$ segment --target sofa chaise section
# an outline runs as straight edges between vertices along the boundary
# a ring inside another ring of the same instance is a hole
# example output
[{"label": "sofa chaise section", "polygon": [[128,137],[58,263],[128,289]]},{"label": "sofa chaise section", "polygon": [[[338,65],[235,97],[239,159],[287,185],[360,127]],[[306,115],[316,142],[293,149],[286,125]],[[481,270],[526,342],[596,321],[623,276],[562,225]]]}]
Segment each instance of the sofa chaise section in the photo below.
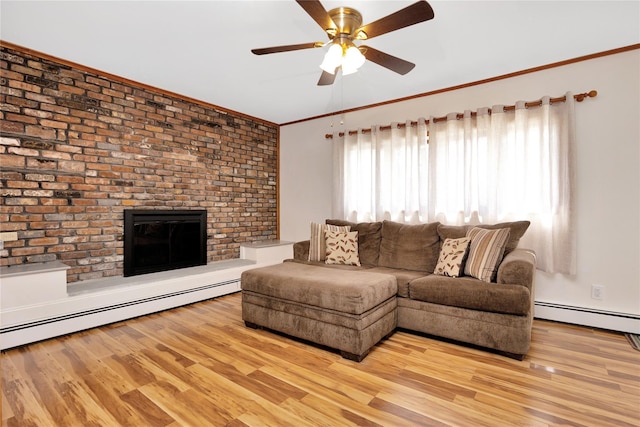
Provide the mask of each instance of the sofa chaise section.
[{"label": "sofa chaise section", "polygon": [[362,360],[372,347],[395,330],[397,323],[397,286],[394,276],[364,271],[346,271],[342,269],[320,268],[304,263],[286,262],[281,264],[245,271],[242,275],[242,316],[247,326],[267,328],[329,347],[340,350],[343,357],[358,361]]}]

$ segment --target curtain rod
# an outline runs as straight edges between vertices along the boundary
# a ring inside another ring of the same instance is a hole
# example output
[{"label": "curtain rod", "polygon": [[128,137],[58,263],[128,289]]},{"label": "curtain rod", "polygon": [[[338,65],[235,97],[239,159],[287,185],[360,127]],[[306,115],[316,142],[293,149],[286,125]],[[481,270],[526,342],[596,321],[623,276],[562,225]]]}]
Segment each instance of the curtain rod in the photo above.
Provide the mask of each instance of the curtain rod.
[{"label": "curtain rod", "polygon": [[[597,90],[591,90],[591,91],[574,95],[574,98],[578,103],[589,97],[597,97]],[[542,105],[542,100],[536,100],[538,101],[525,102],[525,107],[529,108],[532,107],[537,107]],[[563,97],[550,98],[550,103],[552,104],[566,101],[566,96],[561,96]],[[505,111],[512,111],[516,109],[515,105],[511,105],[503,107]],[[446,121],[447,117],[447,116],[434,118],[434,122]],[[380,126],[380,130],[390,130],[392,125]],[[351,130],[346,132],[350,135],[354,135],[358,133],[358,130]],[[406,123],[398,123],[396,128],[402,128],[406,127]],[[325,139],[333,139],[333,134],[325,134]],[[361,130],[364,133],[370,133],[372,129],[366,128]],[[465,116],[460,113],[457,114],[457,119],[461,119]],[[417,122],[412,121],[411,126],[417,126]],[[478,114],[472,111],[471,116],[474,117]],[[338,134],[341,137],[345,135],[345,131]],[[424,122],[429,125],[429,119]],[[490,108],[488,112],[491,112]]]}]

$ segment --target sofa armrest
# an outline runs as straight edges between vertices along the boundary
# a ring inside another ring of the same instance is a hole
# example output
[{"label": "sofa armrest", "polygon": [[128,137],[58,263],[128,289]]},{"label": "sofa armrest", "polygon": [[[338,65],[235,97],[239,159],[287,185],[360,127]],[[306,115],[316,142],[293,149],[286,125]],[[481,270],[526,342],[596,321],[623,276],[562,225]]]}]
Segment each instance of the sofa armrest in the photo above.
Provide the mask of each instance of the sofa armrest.
[{"label": "sofa armrest", "polygon": [[309,257],[310,240],[304,240],[306,241],[295,242],[293,247],[293,251],[294,259],[297,260],[308,261]]},{"label": "sofa armrest", "polygon": [[497,283],[502,284],[514,284],[523,285],[533,291],[533,287],[536,267],[536,257],[534,252],[530,250],[517,248],[505,256],[499,267],[497,275]]}]

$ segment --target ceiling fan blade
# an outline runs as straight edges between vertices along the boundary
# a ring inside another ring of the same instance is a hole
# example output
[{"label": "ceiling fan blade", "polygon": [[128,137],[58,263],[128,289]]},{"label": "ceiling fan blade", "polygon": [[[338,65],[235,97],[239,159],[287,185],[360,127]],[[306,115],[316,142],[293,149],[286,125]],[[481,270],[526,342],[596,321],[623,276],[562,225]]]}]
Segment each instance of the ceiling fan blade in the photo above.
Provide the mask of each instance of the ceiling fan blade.
[{"label": "ceiling fan blade", "polygon": [[366,59],[391,70],[399,74],[404,75],[411,71],[415,66],[415,64],[367,46],[361,46],[360,48]]},{"label": "ceiling fan blade", "polygon": [[325,9],[322,5],[319,0],[296,0],[297,2],[325,32],[328,29],[336,29],[337,27]]},{"label": "ceiling fan blade", "polygon": [[435,18],[434,13],[430,5],[426,1],[421,0],[405,8],[378,20],[358,28],[355,32],[356,36],[361,31],[365,33],[368,39],[409,26]]},{"label": "ceiling fan blade", "polygon": [[322,47],[324,44],[320,42],[315,42],[311,43],[307,43],[291,45],[287,45],[271,47],[266,48],[252,49],[251,52],[257,55],[261,55],[275,53],[306,49],[318,47]]},{"label": "ceiling fan blade", "polygon": [[334,83],[338,68],[337,67],[334,73],[334,74],[329,73],[323,70],[323,71],[317,84],[318,86],[331,85]]}]

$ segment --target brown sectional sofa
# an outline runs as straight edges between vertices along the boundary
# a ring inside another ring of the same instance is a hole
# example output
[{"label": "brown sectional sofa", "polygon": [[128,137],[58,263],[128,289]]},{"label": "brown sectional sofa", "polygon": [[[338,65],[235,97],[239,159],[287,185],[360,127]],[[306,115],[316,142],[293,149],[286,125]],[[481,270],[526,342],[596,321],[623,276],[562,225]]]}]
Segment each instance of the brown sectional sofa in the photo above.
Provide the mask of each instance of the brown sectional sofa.
[{"label": "brown sectional sofa", "polygon": [[448,226],[437,223],[410,225],[390,221],[359,223],[327,219],[326,224],[347,226],[358,233],[358,252],[361,266],[343,265],[328,265],[321,261],[308,261],[309,241],[294,243],[294,258],[281,264],[245,271],[241,278],[243,319],[249,327],[264,327],[340,350],[344,357],[360,361],[377,342],[401,328],[496,350],[512,357],[522,358],[529,350],[533,312],[533,291],[536,262],[534,252],[516,247],[529,225],[528,221],[476,226],[488,229],[509,229],[509,238],[494,281],[490,283],[469,276],[451,277],[433,274],[444,240],[464,237],[472,226]]}]

